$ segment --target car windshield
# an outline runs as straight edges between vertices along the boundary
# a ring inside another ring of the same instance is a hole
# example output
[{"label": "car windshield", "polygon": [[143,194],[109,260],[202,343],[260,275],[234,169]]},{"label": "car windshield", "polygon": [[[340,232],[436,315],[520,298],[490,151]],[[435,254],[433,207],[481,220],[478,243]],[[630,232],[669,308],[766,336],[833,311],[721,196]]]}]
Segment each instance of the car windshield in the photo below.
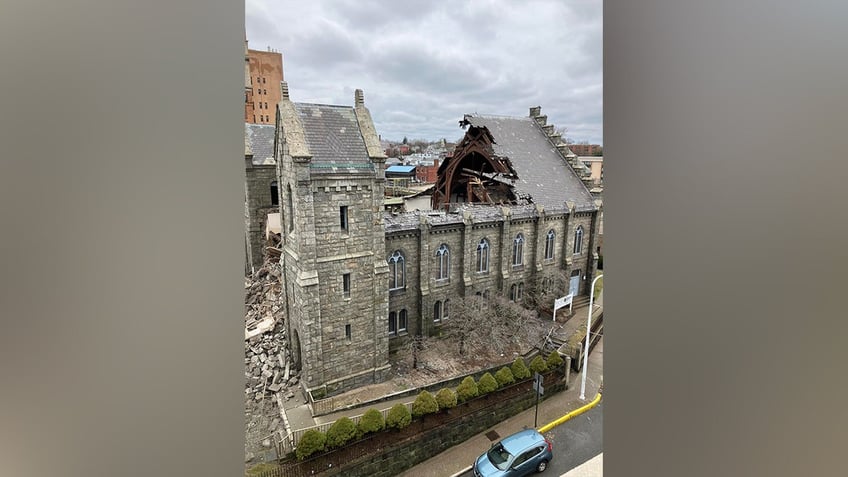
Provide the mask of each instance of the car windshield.
[{"label": "car windshield", "polygon": [[499,444],[486,453],[490,461],[500,470],[504,470],[507,468],[507,464],[510,460],[512,456],[503,446]]}]

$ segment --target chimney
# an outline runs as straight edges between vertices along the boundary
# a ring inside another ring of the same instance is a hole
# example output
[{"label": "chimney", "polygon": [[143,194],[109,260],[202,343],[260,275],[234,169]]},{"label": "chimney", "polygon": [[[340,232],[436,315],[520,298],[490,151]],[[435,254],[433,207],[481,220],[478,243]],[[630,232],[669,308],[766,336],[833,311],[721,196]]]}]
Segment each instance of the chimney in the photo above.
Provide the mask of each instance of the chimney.
[{"label": "chimney", "polygon": [[355,92],[355,107],[364,107],[364,95],[362,90],[360,89],[356,89]]},{"label": "chimney", "polygon": [[290,100],[289,96],[289,92],[287,82],[283,81],[282,80],[280,84],[281,92],[281,99],[285,101],[289,101]]},{"label": "chimney", "polygon": [[530,110],[530,117],[533,118],[540,116],[541,112],[541,107],[539,106],[535,106],[537,107],[531,107]]}]

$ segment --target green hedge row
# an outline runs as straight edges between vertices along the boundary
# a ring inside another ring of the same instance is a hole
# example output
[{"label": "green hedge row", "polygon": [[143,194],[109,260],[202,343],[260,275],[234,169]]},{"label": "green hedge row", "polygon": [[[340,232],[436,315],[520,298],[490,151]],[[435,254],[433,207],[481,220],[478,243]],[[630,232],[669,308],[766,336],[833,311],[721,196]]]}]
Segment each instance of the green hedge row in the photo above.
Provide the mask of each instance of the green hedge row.
[{"label": "green hedge row", "polygon": [[302,460],[317,452],[340,447],[367,434],[379,432],[387,428],[400,430],[410,425],[413,417],[417,418],[443,410],[453,408],[458,404],[489,393],[515,382],[529,378],[536,372],[540,373],[561,366],[564,361],[557,351],[553,351],[545,359],[540,355],[535,357],[528,367],[522,357],[517,357],[511,366],[505,366],[496,372],[494,376],[488,372],[483,375],[477,383],[472,376],[466,377],[455,390],[448,388],[441,389],[435,396],[427,391],[421,391],[413,403],[411,413],[405,404],[397,404],[390,409],[384,422],[381,412],[374,409],[367,410],[356,425],[350,418],[343,417],[333,423],[325,434],[313,428],[305,432],[296,449],[296,457]]}]

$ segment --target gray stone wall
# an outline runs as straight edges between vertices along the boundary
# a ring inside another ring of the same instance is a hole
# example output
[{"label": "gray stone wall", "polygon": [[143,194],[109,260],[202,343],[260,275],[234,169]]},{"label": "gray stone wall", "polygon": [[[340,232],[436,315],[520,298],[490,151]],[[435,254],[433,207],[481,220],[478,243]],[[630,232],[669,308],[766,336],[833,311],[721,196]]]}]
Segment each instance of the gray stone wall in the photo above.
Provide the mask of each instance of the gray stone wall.
[{"label": "gray stone wall", "polygon": [[265,241],[265,226],[268,213],[279,212],[279,207],[272,205],[271,184],[276,178],[276,165],[254,165],[247,159],[245,173],[248,216],[247,230],[250,247],[249,267],[261,268],[263,262]]},{"label": "gray stone wall", "polygon": [[[479,292],[488,292],[490,296],[501,294],[508,297],[510,285],[523,282],[523,299],[527,298],[542,276],[561,272],[567,276],[559,291],[567,293],[569,273],[578,267],[581,271],[580,294],[588,294],[588,282],[594,276],[593,243],[593,232],[597,227],[594,212],[570,214],[566,213],[546,214],[541,210],[529,215],[525,211],[518,218],[508,209],[502,209],[500,214],[479,214],[466,217],[464,222],[446,225],[432,224],[423,214],[419,226],[412,225],[386,234],[386,259],[396,250],[402,250],[406,259],[407,287],[402,291],[389,291],[389,311],[399,311],[405,308],[409,314],[409,336],[418,332],[432,336],[440,325],[433,323],[434,304],[445,299],[454,299]],[[436,252],[442,243],[448,244],[450,252],[450,270],[448,280],[436,280],[437,266]],[[476,250],[481,238],[487,238],[490,248],[488,273],[477,273]],[[519,232],[524,236],[523,265],[513,266],[514,238]],[[574,232],[579,224],[584,228],[583,249],[579,255],[572,254]],[[554,257],[548,260],[544,259],[545,241],[549,230],[555,230]],[[404,343],[403,335],[390,337],[391,349],[395,350]]]},{"label": "gray stone wall", "polygon": [[[383,286],[383,293],[388,293],[388,308],[387,313],[383,318],[383,332],[388,338],[390,347],[394,349],[402,344],[404,336],[414,336],[420,332],[421,311],[420,307],[421,293],[421,246],[417,228],[404,233],[385,235],[385,251],[382,259],[387,260],[397,249],[403,254],[405,265],[405,287],[397,290],[389,290],[389,276]],[[388,313],[393,312],[400,313],[402,309],[407,309],[407,332],[394,335],[388,335]],[[391,266],[388,271],[391,275]]]}]

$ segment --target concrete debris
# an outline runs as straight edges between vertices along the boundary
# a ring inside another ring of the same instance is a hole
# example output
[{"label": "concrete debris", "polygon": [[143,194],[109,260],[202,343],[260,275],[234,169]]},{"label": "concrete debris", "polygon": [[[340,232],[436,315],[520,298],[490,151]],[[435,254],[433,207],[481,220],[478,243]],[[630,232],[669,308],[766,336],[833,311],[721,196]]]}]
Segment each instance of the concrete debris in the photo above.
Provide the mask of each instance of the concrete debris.
[{"label": "concrete debris", "polygon": [[278,260],[266,260],[265,264],[245,281],[245,409],[246,421],[245,450],[247,458],[254,460],[266,453],[266,449],[273,444],[268,435],[278,431],[285,433],[289,432],[282,409],[283,397],[294,397],[299,374],[293,367],[287,346],[285,306],[282,295],[282,270]]}]

